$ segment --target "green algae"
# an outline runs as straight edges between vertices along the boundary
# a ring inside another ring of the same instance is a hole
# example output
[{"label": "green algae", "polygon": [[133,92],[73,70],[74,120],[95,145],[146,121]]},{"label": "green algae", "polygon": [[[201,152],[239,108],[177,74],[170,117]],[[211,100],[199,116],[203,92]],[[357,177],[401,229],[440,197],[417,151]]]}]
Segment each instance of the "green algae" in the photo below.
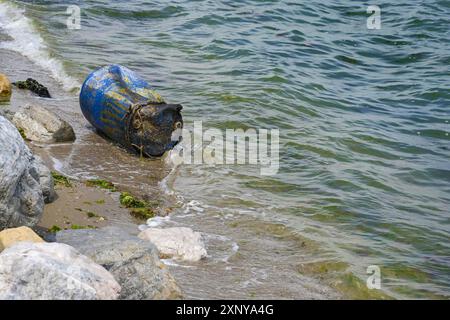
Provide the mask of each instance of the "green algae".
[{"label": "green algae", "polygon": [[66,187],[70,188],[72,187],[72,183],[71,183],[69,178],[54,171],[51,172],[54,181],[56,185],[62,185]]},{"label": "green algae", "polygon": [[56,233],[62,230],[59,226],[55,225],[52,226],[52,227],[48,229],[48,232],[52,233]]},{"label": "green algae", "polygon": [[384,278],[389,279],[395,280],[402,279],[414,280],[415,282],[422,283],[427,283],[431,280],[429,275],[421,270],[413,267],[399,264],[394,265],[390,265],[383,268],[383,274]]},{"label": "green algae", "polygon": [[86,212],[87,217],[90,218],[99,218],[100,216],[95,213],[91,211],[87,211],[89,212]]},{"label": "green algae", "polygon": [[120,196],[120,203],[126,207],[129,208],[144,208],[149,205],[144,201],[138,199],[134,197],[130,194],[126,192],[122,192]]},{"label": "green algae", "polygon": [[70,229],[74,230],[91,229],[97,229],[97,227],[89,225],[88,226],[84,226],[73,224],[72,224],[70,228]]},{"label": "green algae", "polygon": [[[73,230],[92,229],[97,229],[99,228],[91,225],[84,226],[75,224],[71,224],[70,227],[70,228],[65,227],[64,230],[70,229]],[[56,233],[63,230],[62,228],[56,225],[53,225],[52,227],[48,229],[48,232],[52,233]],[[70,224],[70,222],[65,222],[66,224]]]},{"label": "green algae", "polygon": [[328,261],[321,261],[319,262],[304,263],[298,266],[298,271],[303,274],[307,274],[309,275],[316,274],[320,275],[323,274],[327,274],[341,272],[345,271],[349,266],[346,262]]},{"label": "green algae", "polygon": [[155,217],[156,214],[154,212],[151,208],[132,208],[130,211],[130,213],[133,217],[144,220]]},{"label": "green algae", "polygon": [[349,272],[339,276],[337,279],[331,282],[331,286],[337,289],[343,294],[346,299],[359,300],[392,300],[393,298],[386,294],[382,291],[377,289],[369,289],[366,283],[351,272]]},{"label": "green algae", "polygon": [[339,261],[327,260],[323,261],[319,261],[300,264],[297,269],[300,274],[316,277],[331,287],[335,289],[343,295],[345,299],[349,299],[368,300],[373,299],[380,300],[394,299],[382,291],[377,289],[369,289],[366,283],[353,273],[349,271],[350,265],[347,263]]},{"label": "green algae", "polygon": [[94,179],[86,181],[86,186],[91,187],[98,187],[102,189],[111,190],[109,191],[115,192],[116,190],[116,189],[115,185],[111,182],[105,180],[99,179]]},{"label": "green algae", "polygon": [[129,209],[132,216],[136,218],[145,220],[154,217],[155,213],[148,202],[145,201],[132,196],[132,195],[127,192],[123,192],[120,196],[120,204],[124,206]]},{"label": "green algae", "polygon": [[18,128],[18,130],[21,136],[24,140],[27,140],[27,137],[23,128]]}]

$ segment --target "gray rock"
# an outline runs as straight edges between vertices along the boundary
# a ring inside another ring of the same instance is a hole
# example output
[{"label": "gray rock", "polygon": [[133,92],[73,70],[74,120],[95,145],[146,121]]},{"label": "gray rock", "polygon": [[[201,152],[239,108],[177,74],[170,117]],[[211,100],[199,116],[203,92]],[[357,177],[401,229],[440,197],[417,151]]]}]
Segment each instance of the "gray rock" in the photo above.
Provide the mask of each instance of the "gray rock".
[{"label": "gray rock", "polygon": [[2,116],[6,118],[7,120],[12,121],[12,119],[14,116],[15,112],[14,112],[7,108],[4,108],[0,106],[0,116]]},{"label": "gray rock", "polygon": [[67,142],[74,141],[76,137],[73,128],[68,123],[52,112],[40,106],[27,106],[20,109],[13,117],[12,121],[17,128],[22,128],[28,140],[46,143],[63,142]]},{"label": "gray rock", "polygon": [[54,180],[53,178],[50,170],[38,156],[35,156],[37,168],[39,174],[40,184],[42,191],[45,203],[49,203],[53,202],[56,196],[56,193],[54,187]]},{"label": "gray rock", "polygon": [[141,240],[134,236],[129,235],[117,227],[108,227],[103,229],[91,230],[65,230],[57,233],[56,240],[63,243],[69,244],[111,272],[122,287],[122,289],[119,299],[173,299],[181,297],[180,290],[174,280],[158,257],[158,253],[156,248],[153,244]]},{"label": "gray rock", "polygon": [[31,227],[38,223],[43,213],[44,200],[40,183],[40,178],[38,162],[26,145],[18,131],[8,120],[0,116],[0,215],[0,230],[10,227],[28,226]]},{"label": "gray rock", "polygon": [[120,286],[109,272],[88,258],[80,254],[73,248],[64,244],[52,243],[41,243],[21,242],[3,251],[0,255],[0,300],[98,300],[103,299],[108,300],[115,299],[119,296]]}]

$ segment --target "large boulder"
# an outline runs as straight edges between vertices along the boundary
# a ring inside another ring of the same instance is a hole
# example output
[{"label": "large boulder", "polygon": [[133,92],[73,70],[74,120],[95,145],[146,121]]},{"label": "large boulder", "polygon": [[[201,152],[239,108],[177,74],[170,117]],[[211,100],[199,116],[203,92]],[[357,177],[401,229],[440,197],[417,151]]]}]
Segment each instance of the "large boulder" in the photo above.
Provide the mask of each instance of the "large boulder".
[{"label": "large boulder", "polygon": [[56,238],[58,242],[69,244],[111,272],[122,287],[122,289],[119,299],[131,299],[135,300],[152,299],[173,299],[181,297],[181,293],[173,278],[159,259],[157,250],[153,244],[141,240],[135,236],[131,236],[120,229],[116,227],[106,227],[106,228],[94,230],[65,230],[57,233]]},{"label": "large boulder", "polygon": [[46,143],[65,142],[70,142],[75,140],[75,134],[73,129],[69,124],[54,113],[40,106],[33,106],[29,105],[20,109],[13,117],[12,121],[16,127],[22,129],[27,139],[34,141]]},{"label": "large boulder", "polygon": [[38,223],[43,213],[44,199],[40,181],[39,164],[37,160],[30,151],[16,128],[7,120],[0,115],[0,219],[0,230],[10,227],[27,226],[31,227]]},{"label": "large boulder", "polygon": [[5,249],[10,247],[20,242],[32,242],[39,243],[44,242],[33,230],[27,227],[21,227],[17,228],[7,229],[0,232],[0,253]]},{"label": "large boulder", "polygon": [[41,243],[21,242],[3,251],[0,255],[0,300],[98,300],[103,299],[108,300],[115,299],[119,296],[120,286],[111,274],[101,266],[84,256],[68,245],[55,243]]},{"label": "large boulder", "polygon": [[6,101],[10,100],[11,95],[12,91],[11,88],[11,84],[9,80],[5,75],[0,73],[0,101]]},{"label": "large boulder", "polygon": [[188,261],[197,261],[207,256],[207,252],[200,233],[196,232],[189,228],[183,227],[177,227],[173,228],[149,228],[143,231],[139,234],[139,238],[150,241],[155,244],[159,251],[161,257],[173,257]]}]

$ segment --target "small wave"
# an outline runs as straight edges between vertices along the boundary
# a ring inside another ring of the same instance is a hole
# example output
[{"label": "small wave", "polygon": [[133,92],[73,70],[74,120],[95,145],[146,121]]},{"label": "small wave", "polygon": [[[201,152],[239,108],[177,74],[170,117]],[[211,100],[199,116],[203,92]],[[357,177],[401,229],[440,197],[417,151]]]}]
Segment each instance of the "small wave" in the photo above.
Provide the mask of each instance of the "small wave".
[{"label": "small wave", "polygon": [[0,43],[0,48],[7,49],[13,51],[18,52],[29,59],[33,62],[51,73],[52,77],[62,84],[64,89],[69,91],[81,87],[80,83],[75,79],[69,76],[65,71],[63,65],[59,60],[52,58],[48,48],[41,36],[33,25],[31,20],[24,15],[24,10],[7,3],[0,3],[0,30],[7,33],[13,40]]},{"label": "small wave", "polygon": [[168,6],[159,10],[142,10],[142,8],[137,9],[125,10],[122,8],[111,8],[110,4],[108,7],[103,6],[94,6],[86,10],[88,15],[89,14],[96,16],[104,16],[122,20],[128,20],[135,19],[140,20],[157,19],[161,19],[180,16],[181,15],[186,15],[187,13],[183,12],[183,8],[178,6]]},{"label": "small wave", "polygon": [[235,242],[232,238],[225,236],[217,234],[208,234],[204,233],[202,235],[208,248],[215,248],[208,252],[214,252],[213,255],[208,255],[209,258],[219,263],[228,263],[230,258],[234,256],[238,252],[240,248],[237,242]]},{"label": "small wave", "polygon": [[174,259],[161,259],[161,260],[165,265],[174,267],[178,267],[190,269],[195,269],[196,267],[194,266],[182,264],[178,261]]},{"label": "small wave", "polygon": [[204,212],[204,208],[202,207],[202,203],[196,200],[192,200],[184,206],[184,210],[183,213],[189,213],[193,211],[200,213]]},{"label": "small wave", "polygon": [[170,221],[170,217],[168,216],[163,217],[157,216],[156,217],[148,219],[146,223],[146,224],[148,228],[152,228],[160,226]]}]

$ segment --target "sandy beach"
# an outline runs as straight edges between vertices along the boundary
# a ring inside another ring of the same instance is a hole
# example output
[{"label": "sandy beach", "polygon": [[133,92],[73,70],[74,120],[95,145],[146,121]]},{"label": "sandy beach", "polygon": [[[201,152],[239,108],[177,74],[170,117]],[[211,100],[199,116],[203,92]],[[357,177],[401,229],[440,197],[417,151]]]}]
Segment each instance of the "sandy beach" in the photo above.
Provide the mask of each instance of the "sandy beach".
[{"label": "sandy beach", "polygon": [[[72,181],[70,187],[57,184],[56,189],[57,197],[55,201],[45,206],[44,213],[40,222],[37,227],[43,230],[50,229],[50,232],[64,229],[99,228],[111,225],[123,225],[124,220],[128,222],[127,226],[144,222],[131,217],[128,209],[120,206],[118,195],[96,187],[87,187],[85,183]],[[131,228],[137,235],[137,229]]]}]

